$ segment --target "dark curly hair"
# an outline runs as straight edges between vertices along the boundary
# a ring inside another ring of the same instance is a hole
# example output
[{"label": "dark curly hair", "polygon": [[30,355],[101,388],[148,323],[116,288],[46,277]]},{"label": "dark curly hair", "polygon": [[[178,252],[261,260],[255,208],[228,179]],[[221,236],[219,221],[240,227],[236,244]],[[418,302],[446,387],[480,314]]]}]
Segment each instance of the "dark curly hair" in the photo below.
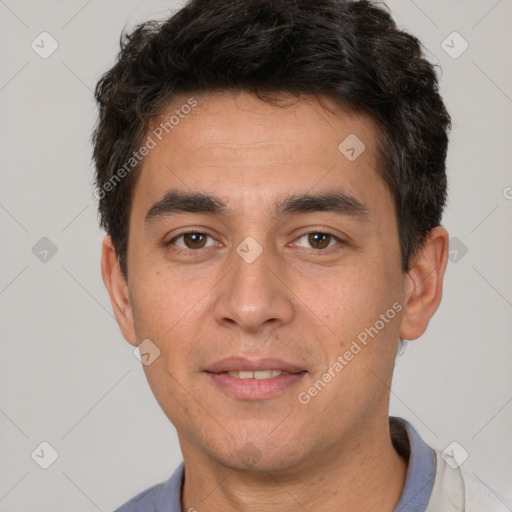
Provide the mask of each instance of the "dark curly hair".
[{"label": "dark curly hair", "polygon": [[132,33],[121,35],[121,50],[114,65],[98,82],[95,93],[99,108],[99,120],[93,135],[94,156],[101,225],[112,238],[122,270],[127,277],[127,252],[130,207],[140,163],[120,178],[118,174],[145,138],[152,119],[178,94],[190,94],[218,90],[251,92],[264,101],[273,102],[273,94],[283,92],[298,96],[309,95],[329,97],[348,110],[369,115],[379,128],[379,172],[391,190],[396,209],[403,270],[408,271],[410,260],[421,246],[430,230],[440,224],[446,200],[447,181],[445,167],[450,119],[438,91],[437,77],[433,66],[425,58],[417,38],[397,28],[386,7],[364,0],[192,0],[166,21],[142,23]]}]

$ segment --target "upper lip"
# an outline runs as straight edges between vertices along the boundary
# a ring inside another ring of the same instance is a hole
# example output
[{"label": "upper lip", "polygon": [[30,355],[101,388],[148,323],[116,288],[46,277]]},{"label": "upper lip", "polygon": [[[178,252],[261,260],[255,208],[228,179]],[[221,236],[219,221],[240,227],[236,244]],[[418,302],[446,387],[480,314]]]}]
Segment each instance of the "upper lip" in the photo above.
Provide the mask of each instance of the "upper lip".
[{"label": "upper lip", "polygon": [[211,373],[216,373],[238,371],[251,371],[270,370],[281,371],[289,373],[298,373],[306,371],[305,369],[295,365],[276,358],[264,358],[252,360],[242,357],[228,357],[212,364],[205,368],[205,371]]}]

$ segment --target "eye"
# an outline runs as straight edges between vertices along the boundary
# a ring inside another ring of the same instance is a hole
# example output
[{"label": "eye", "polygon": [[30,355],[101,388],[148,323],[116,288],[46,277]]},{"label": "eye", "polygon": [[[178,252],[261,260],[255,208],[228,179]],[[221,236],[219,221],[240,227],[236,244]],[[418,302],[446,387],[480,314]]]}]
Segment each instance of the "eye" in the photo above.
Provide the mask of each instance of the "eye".
[{"label": "eye", "polygon": [[300,245],[301,240],[303,244],[304,243],[309,244],[310,248],[317,250],[327,249],[335,245],[339,242],[343,242],[339,238],[329,233],[319,232],[311,232],[301,236],[296,240],[295,244]]},{"label": "eye", "polygon": [[[195,232],[186,232],[188,233],[183,233],[171,239],[166,245],[174,245],[181,249],[188,249],[193,250],[206,248],[212,246],[215,242],[211,236],[205,233]],[[208,237],[211,241],[211,243],[208,243]]]}]

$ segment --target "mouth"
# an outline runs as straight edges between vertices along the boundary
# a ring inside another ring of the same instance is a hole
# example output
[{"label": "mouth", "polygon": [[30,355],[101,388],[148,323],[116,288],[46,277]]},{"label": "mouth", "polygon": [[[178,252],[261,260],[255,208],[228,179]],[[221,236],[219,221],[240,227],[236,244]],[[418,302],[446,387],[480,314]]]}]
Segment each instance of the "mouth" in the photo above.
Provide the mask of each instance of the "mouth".
[{"label": "mouth", "polygon": [[236,371],[224,372],[231,376],[240,379],[254,379],[261,380],[268,379],[282,375],[286,374],[290,376],[290,373],[282,371],[276,370],[269,370],[249,371],[239,370],[241,371]]},{"label": "mouth", "polygon": [[262,400],[271,398],[298,384],[308,372],[299,366],[277,359],[268,358],[256,360],[250,360],[238,357],[232,357],[217,362],[211,365],[204,372],[218,389],[232,397],[247,400]]}]

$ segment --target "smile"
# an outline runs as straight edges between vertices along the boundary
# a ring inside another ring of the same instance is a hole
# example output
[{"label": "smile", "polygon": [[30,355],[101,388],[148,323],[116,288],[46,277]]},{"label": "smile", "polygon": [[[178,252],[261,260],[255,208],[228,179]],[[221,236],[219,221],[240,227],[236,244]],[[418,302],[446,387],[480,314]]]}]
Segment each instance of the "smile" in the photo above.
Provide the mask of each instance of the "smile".
[{"label": "smile", "polygon": [[284,374],[289,374],[289,373],[277,370],[268,370],[250,371],[246,371],[240,370],[242,371],[234,371],[226,372],[231,376],[240,379],[255,379],[259,380],[268,379]]}]

